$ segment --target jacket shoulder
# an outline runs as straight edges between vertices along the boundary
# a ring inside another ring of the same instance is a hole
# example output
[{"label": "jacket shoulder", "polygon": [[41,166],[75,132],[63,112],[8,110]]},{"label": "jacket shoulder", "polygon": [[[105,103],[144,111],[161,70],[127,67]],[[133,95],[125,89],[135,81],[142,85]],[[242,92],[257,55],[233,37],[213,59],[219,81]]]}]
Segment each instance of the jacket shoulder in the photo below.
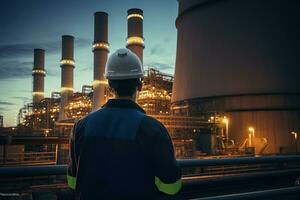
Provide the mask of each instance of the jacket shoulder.
[{"label": "jacket shoulder", "polygon": [[169,135],[167,130],[163,124],[159,121],[151,116],[145,115],[142,120],[140,126],[140,130],[141,134],[145,135],[147,137],[161,137],[167,139],[169,139]]}]

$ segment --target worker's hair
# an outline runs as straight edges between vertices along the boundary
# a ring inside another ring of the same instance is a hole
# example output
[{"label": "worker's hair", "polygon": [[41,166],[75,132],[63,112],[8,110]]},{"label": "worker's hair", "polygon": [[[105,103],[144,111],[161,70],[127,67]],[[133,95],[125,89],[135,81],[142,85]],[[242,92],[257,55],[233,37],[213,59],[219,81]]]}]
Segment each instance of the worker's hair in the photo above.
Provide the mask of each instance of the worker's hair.
[{"label": "worker's hair", "polygon": [[141,81],[138,77],[137,79],[133,79],[115,80],[109,80],[109,86],[113,89],[116,94],[116,95],[121,96],[132,96],[136,90],[137,88],[141,86]]}]

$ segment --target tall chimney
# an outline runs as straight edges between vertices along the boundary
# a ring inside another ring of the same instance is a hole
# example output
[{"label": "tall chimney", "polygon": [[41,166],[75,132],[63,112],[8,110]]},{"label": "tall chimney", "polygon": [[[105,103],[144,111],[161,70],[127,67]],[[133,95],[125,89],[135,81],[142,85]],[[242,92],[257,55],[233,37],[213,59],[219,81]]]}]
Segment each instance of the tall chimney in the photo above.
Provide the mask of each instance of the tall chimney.
[{"label": "tall chimney", "polygon": [[132,8],[127,11],[128,15],[127,14],[128,24],[128,32],[127,43],[126,47],[132,51],[140,58],[141,62],[143,62],[143,50],[145,46],[144,47],[143,28],[143,11],[140,9],[136,8]]},{"label": "tall chimney", "polygon": [[40,49],[34,49],[34,65],[32,70],[33,82],[33,94],[32,92],[33,98],[33,103],[37,103],[40,101],[44,98],[44,78],[46,74],[44,69],[45,51],[46,50]]},{"label": "tall chimney", "polygon": [[94,61],[94,73],[93,90],[93,94],[92,111],[96,110],[102,106],[105,102],[104,93],[107,82],[103,76],[105,68],[105,64],[106,64],[109,51],[108,34],[108,14],[104,12],[97,12],[93,15],[95,16],[94,21],[94,41],[93,45]]},{"label": "tall chimney", "polygon": [[61,96],[60,105],[59,120],[61,120],[65,119],[65,107],[68,103],[69,99],[73,93],[74,88],[73,87],[73,72],[75,67],[74,54],[74,37],[69,35],[63,35],[62,38],[62,57],[60,62],[61,72]]}]

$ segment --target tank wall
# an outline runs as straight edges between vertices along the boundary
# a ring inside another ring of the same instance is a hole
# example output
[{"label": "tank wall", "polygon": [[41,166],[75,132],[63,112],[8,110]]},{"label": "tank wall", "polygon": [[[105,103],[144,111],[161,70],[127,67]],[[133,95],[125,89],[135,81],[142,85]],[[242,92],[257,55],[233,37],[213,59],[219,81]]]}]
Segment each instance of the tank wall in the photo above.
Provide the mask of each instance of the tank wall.
[{"label": "tank wall", "polygon": [[232,0],[206,1],[209,2],[188,11],[184,8],[190,8],[203,2],[180,0],[178,6],[182,8],[176,23],[178,32],[176,62],[172,102],[193,98],[223,95],[276,92],[300,92],[299,66],[300,62],[297,55],[299,51],[300,43],[299,37],[300,31],[296,25],[298,22],[296,15],[299,9],[299,1],[272,1],[272,7],[269,1],[251,0],[240,1]]},{"label": "tank wall", "polygon": [[271,154],[276,153],[280,153],[281,149],[293,149],[295,142],[294,137],[290,132],[300,130],[300,110],[297,111],[254,111],[228,112],[227,114],[229,121],[229,137],[235,141],[238,146],[242,144],[248,136],[249,132],[247,127],[251,126],[255,128],[255,137],[262,138],[266,138],[268,142],[268,145],[263,153]]},{"label": "tank wall", "polygon": [[258,94],[256,95],[224,96],[192,99],[183,101],[179,101],[172,104],[173,112],[179,108],[179,115],[200,116],[206,115],[207,117],[212,116],[216,112],[227,117],[229,121],[229,138],[234,140],[238,147],[243,143],[248,136],[249,132],[248,129],[250,126],[255,128],[255,137],[267,138],[268,145],[264,152],[268,154],[280,153],[280,149],[294,152],[295,144],[294,138],[291,134],[292,130],[296,132],[300,130],[300,94]]}]

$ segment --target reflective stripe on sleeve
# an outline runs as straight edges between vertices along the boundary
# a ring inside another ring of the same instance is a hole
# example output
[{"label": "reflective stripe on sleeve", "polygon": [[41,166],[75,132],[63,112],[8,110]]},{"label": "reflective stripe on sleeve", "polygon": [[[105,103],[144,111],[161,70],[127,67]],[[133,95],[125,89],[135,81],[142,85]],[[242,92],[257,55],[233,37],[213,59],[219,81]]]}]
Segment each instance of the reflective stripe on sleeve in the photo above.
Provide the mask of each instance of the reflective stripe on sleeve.
[{"label": "reflective stripe on sleeve", "polygon": [[169,195],[173,195],[177,193],[181,189],[182,185],[182,181],[180,177],[176,182],[172,183],[164,183],[157,177],[155,177],[155,185],[157,186],[158,190]]},{"label": "reflective stripe on sleeve", "polygon": [[67,182],[69,187],[75,190],[76,184],[76,177],[72,177],[74,176],[67,175]]}]

